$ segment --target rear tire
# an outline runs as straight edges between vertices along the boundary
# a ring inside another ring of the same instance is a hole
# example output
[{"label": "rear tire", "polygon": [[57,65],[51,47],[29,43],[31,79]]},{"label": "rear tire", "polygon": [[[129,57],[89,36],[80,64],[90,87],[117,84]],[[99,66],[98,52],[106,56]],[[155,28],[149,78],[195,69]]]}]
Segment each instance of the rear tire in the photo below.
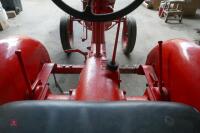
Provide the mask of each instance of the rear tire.
[{"label": "rear tire", "polygon": [[122,47],[124,54],[128,55],[129,54],[133,51],[136,41],[137,31],[137,26],[135,18],[131,17],[127,17],[126,21],[123,22],[122,38]]},{"label": "rear tire", "polygon": [[70,16],[66,17],[68,16],[63,16],[62,18],[61,16],[60,23],[60,37],[63,50],[65,50],[72,49],[73,39],[73,22]]}]

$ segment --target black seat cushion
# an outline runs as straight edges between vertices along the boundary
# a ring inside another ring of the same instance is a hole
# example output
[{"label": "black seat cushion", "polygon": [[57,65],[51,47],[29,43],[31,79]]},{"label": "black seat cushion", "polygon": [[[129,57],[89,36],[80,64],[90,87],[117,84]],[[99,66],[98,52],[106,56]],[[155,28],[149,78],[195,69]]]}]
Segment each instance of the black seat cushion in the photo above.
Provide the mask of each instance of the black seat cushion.
[{"label": "black seat cushion", "polygon": [[21,102],[17,102],[6,104],[0,107],[0,132],[3,133],[200,133],[200,119],[199,112],[193,108],[185,105],[175,103],[163,102],[111,102],[99,103],[77,102],[55,101],[23,101]]}]

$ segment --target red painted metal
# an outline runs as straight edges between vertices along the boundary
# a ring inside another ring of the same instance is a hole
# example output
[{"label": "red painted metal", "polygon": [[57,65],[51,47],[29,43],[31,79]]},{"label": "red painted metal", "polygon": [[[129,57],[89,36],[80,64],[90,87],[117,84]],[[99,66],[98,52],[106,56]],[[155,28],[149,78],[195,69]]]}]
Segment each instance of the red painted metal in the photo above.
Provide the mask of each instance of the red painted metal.
[{"label": "red painted metal", "polygon": [[88,53],[86,52],[84,52],[78,49],[68,49],[70,50],[65,50],[66,53],[79,53],[84,56],[85,60],[86,61]]},{"label": "red painted metal", "polygon": [[21,50],[16,50],[18,51],[15,51],[16,56],[17,55],[20,67],[21,71],[23,75],[26,86],[28,90],[28,95],[29,93],[32,98],[32,90],[30,80],[28,79],[28,75],[23,61],[22,57],[21,53],[22,55]]},{"label": "red painted metal", "polygon": [[[200,47],[186,40],[171,40],[163,43],[159,41],[159,46],[155,47],[149,54],[145,65],[135,66],[124,66],[120,67],[115,71],[107,70],[107,62],[105,40],[105,29],[107,29],[110,22],[86,22],[85,28],[89,24],[91,25],[92,37],[91,46],[88,53],[77,50],[68,50],[65,52],[78,52],[84,55],[86,61],[84,65],[66,65],[50,63],[51,62],[48,54],[45,48],[38,41],[25,37],[16,37],[0,41],[0,58],[1,62],[0,69],[1,76],[0,77],[0,104],[13,101],[30,99],[28,100],[68,100],[91,101],[116,101],[123,100],[162,101],[166,100],[171,101],[185,103],[193,106],[200,110],[200,88],[197,83],[200,79],[200,73],[199,69],[200,61],[199,57],[200,55]],[[63,94],[60,95],[51,93],[48,82],[48,79],[51,74],[80,74],[80,78],[78,83],[77,88],[69,90],[69,95]],[[145,75],[147,82],[147,86],[143,96],[126,96],[126,91],[120,89],[120,73],[127,74],[134,74]],[[93,4],[93,12],[98,14],[112,12],[112,8],[114,5],[112,0],[95,0]],[[115,62],[116,51],[119,32],[121,22],[126,23],[126,19],[123,18],[118,21],[114,20],[118,25],[114,47],[112,61]],[[124,26],[123,33],[127,32],[126,26]],[[125,37],[122,41],[127,41]],[[32,92],[34,96],[30,96]]]},{"label": "red painted metal", "polygon": [[52,73],[63,74],[80,74],[84,66],[82,65],[68,65],[60,64],[56,64],[52,72]]},{"label": "red painted metal", "polygon": [[119,91],[119,83],[120,85],[119,72],[117,71],[113,72],[113,71],[106,70],[106,63],[105,65],[103,61],[102,63],[100,58],[91,57],[87,59],[86,65],[80,75],[80,79],[77,88],[76,93],[74,99],[77,100],[97,101],[120,100],[121,95]]},{"label": "red painted metal", "polygon": [[159,81],[155,72],[152,66],[146,65],[142,65],[139,67],[138,74],[145,75],[147,82],[147,88],[144,94],[144,96],[146,96],[149,100],[154,101],[159,101],[168,100],[168,93],[165,87],[159,88]]},{"label": "red painted metal", "polygon": [[[106,65],[107,61],[106,59],[105,38],[105,23],[103,22],[92,22],[92,43],[88,58],[86,62],[86,64],[82,71],[80,75],[80,79],[76,91],[72,91],[72,99],[79,100],[103,101],[106,100],[120,100],[125,99],[119,89],[120,80],[119,77],[119,71],[113,72],[106,70]],[[106,0],[102,2],[101,0],[95,0],[97,1],[93,1],[93,12],[99,14],[104,13],[108,13],[112,10],[109,11],[107,7],[108,1]],[[117,45],[117,44],[117,40],[115,44],[115,50]],[[119,34],[119,27],[117,33]],[[118,40],[118,37],[115,39]]]},{"label": "red painted metal", "polygon": [[[138,67],[137,66],[129,67],[130,66],[121,67],[116,71],[110,71],[106,69],[106,65],[107,61],[106,60],[105,47],[101,47],[101,58],[97,57],[93,54],[89,55],[85,66],[76,66],[56,64],[52,63],[45,63],[38,73],[37,77],[35,81],[32,86],[32,90],[34,91],[34,95],[33,99],[63,99],[95,101],[116,100],[157,100],[165,100],[168,94],[165,88],[159,89],[159,81],[154,70],[152,66],[148,66],[146,65]],[[68,96],[58,95],[53,96],[50,91],[47,82],[49,77],[51,73],[80,74],[80,80],[77,88],[75,91],[71,91],[69,98]],[[144,75],[146,76],[148,84],[147,89],[145,92],[144,96],[126,97],[126,93],[119,89],[120,80],[119,76],[119,72],[124,73],[128,73]],[[159,57],[159,63],[162,61]],[[105,46],[103,43],[101,46]],[[163,96],[163,92],[165,92],[164,94]]]},{"label": "red painted metal", "polygon": [[160,77],[159,75],[159,89],[162,94],[164,93],[162,89],[163,85],[162,75],[163,71],[162,73],[163,69],[163,60],[162,62],[163,59],[162,58],[163,54],[162,56],[163,51],[162,50],[162,46],[163,42],[161,41],[158,42],[159,46],[159,64],[160,68],[159,73]]},{"label": "red painted metal", "polygon": [[115,64],[116,64],[116,57],[117,47],[119,34],[121,21],[120,22],[120,18],[118,22],[117,33],[116,34],[114,46],[112,58],[112,63]]},{"label": "red painted metal", "polygon": [[16,50],[21,50],[22,52],[24,66],[26,69],[28,78],[31,83],[32,84],[35,80],[44,63],[49,62],[50,62],[50,59],[48,54],[46,50],[41,44],[41,43],[35,40],[31,39],[27,37],[11,37],[13,38],[8,38],[0,41],[0,75],[1,73],[0,80],[0,104],[6,103],[7,102],[21,100],[30,99],[30,93],[27,93],[28,89],[26,85],[26,82],[23,76],[17,55],[15,53]]},{"label": "red painted metal", "polygon": [[[200,73],[199,69],[200,59],[200,47],[192,42],[190,41],[185,40],[181,39],[175,39],[173,40],[168,40],[170,41],[163,42],[163,76],[164,85],[168,91],[170,101],[179,102],[191,105],[196,108],[200,110],[200,87],[198,83],[200,80]],[[146,64],[154,66],[154,69],[158,77],[160,76],[159,73],[160,68],[159,63],[159,50],[158,46],[152,50],[148,56],[146,63]]]},{"label": "red painted metal", "polygon": [[[111,13],[115,10],[113,10],[115,2],[115,0],[96,0],[94,1],[93,2],[92,7],[92,11],[97,14],[100,14]],[[93,31],[93,27],[92,29],[94,23],[86,21],[82,22],[81,22],[82,20],[76,18],[72,19],[75,21],[79,21],[83,26],[92,31]],[[104,23],[104,27],[102,27],[105,31],[110,29],[113,25],[112,22],[102,22]],[[84,0],[82,1],[83,3],[83,8],[84,10],[87,4],[88,0]]]},{"label": "red painted metal", "polygon": [[47,96],[51,93],[48,86],[48,81],[49,77],[52,72],[52,71],[55,66],[55,64],[53,63],[48,63],[44,64],[41,70],[38,74],[36,79],[32,86],[32,90],[34,91],[34,95],[33,99],[42,100],[46,99]]},{"label": "red painted metal", "polygon": [[92,43],[95,45],[95,49],[92,49],[96,51],[92,51],[95,53],[96,57],[100,57],[101,55],[101,45],[104,45],[105,43],[105,35],[103,27],[104,27],[104,23],[94,22],[93,23],[92,39]]}]

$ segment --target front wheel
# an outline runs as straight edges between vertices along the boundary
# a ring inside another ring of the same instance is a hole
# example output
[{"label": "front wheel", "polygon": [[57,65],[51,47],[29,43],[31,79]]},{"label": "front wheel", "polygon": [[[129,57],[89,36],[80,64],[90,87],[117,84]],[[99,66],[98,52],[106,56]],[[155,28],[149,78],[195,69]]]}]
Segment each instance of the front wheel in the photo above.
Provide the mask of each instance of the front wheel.
[{"label": "front wheel", "polygon": [[70,16],[66,17],[68,16],[63,16],[60,21],[60,35],[61,43],[64,51],[65,50],[72,49],[73,37],[73,22],[71,17]]},{"label": "front wheel", "polygon": [[136,20],[132,17],[127,17],[127,18],[123,23],[122,38],[122,47],[124,54],[128,55],[129,54],[133,51],[135,45],[137,33],[137,29]]}]

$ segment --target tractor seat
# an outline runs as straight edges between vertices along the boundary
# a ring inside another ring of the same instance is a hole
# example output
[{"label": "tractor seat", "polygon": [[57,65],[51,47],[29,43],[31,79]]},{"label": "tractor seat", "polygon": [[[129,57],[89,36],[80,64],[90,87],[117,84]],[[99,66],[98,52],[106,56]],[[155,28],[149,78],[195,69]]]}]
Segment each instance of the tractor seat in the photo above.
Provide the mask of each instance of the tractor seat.
[{"label": "tractor seat", "polygon": [[0,132],[3,133],[200,133],[200,113],[192,107],[181,104],[168,102],[109,102],[97,103],[93,102],[51,101],[23,101],[19,102],[10,103],[0,106]]}]

